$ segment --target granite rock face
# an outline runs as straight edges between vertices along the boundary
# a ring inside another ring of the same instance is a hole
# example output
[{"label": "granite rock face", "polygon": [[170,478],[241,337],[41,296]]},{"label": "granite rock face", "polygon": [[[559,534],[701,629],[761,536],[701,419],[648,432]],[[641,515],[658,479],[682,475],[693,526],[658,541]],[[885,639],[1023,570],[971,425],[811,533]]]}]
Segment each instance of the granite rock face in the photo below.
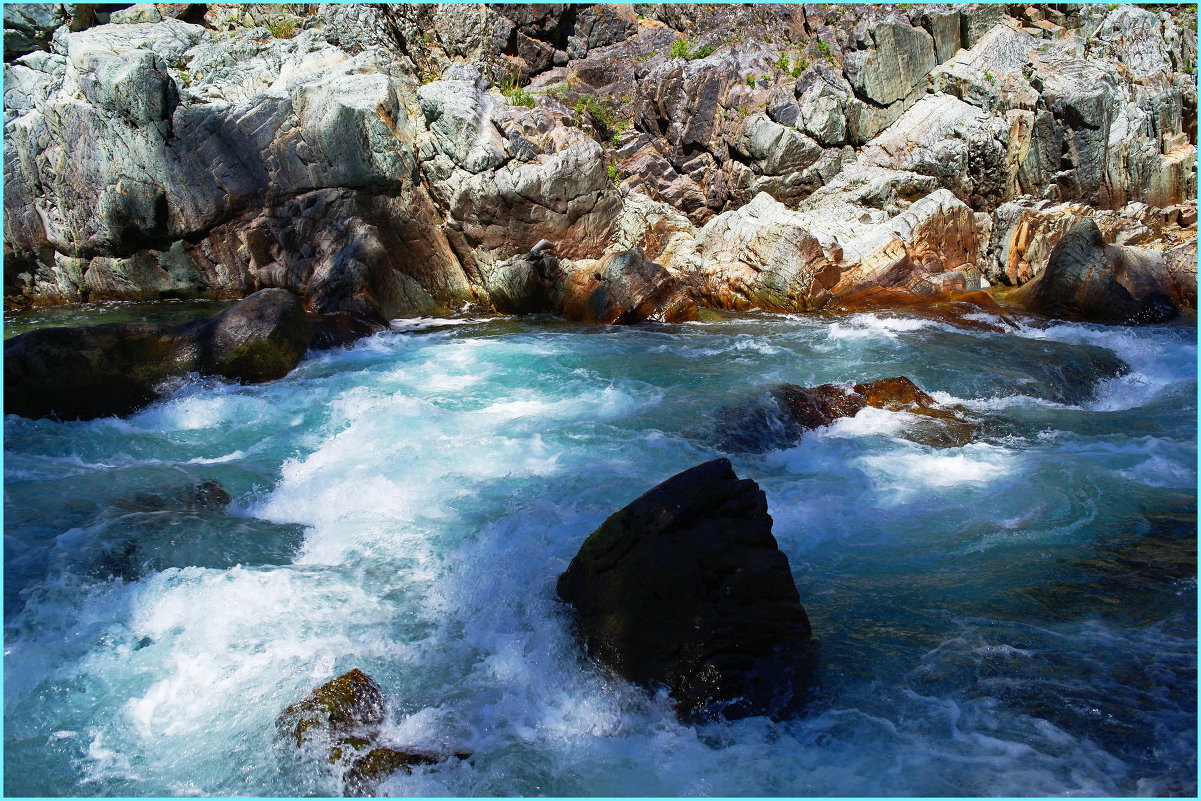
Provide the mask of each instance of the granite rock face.
[{"label": "granite rock face", "polygon": [[816,645],[785,556],[773,536],[764,493],[752,479],[738,480],[727,459],[713,460],[673,476],[610,517],[589,536],[557,583],[558,596],[572,605],[579,630],[593,655],[629,680],[650,687],[666,684],[682,720],[755,715],[787,716],[800,710],[814,681]]},{"label": "granite rock face", "polygon": [[[1097,6],[764,6],[187,4],[117,10],[82,4],[5,6],[5,299],[10,306],[86,300],[241,297],[270,286],[296,292],[310,311],[382,324],[392,317],[453,311],[467,304],[498,310],[531,307],[585,320],[606,318],[579,301],[595,263],[628,264],[633,285],[646,280],[641,261],[612,259],[638,248],[700,306],[817,309],[842,294],[880,285],[910,290],[1025,284],[1044,270],[1052,247],[1077,217],[1094,217],[1108,242],[1166,251],[1196,237],[1196,167],[1195,19],[1181,10]],[[544,239],[559,260],[551,296],[513,297],[520,262]],[[631,288],[629,319],[679,316],[676,292],[651,292],[663,305],[648,312]]]},{"label": "granite rock face", "polygon": [[1094,220],[1086,218],[1076,223],[1058,242],[1051,252],[1046,270],[1035,280],[1025,286],[1013,297],[1028,309],[1053,318],[1116,324],[1149,323],[1162,322],[1175,317],[1193,290],[1190,277],[1178,268],[1171,269],[1164,254],[1139,248],[1106,245]]}]

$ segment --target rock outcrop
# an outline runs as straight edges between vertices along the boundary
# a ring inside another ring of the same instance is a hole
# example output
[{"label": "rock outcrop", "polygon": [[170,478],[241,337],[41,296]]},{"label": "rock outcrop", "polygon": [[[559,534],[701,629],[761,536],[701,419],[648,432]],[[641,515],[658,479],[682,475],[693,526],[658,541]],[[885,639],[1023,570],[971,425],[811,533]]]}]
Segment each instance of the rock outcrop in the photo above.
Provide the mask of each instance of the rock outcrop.
[{"label": "rock outcrop", "polygon": [[1012,295],[1010,299],[1039,314],[1059,319],[1118,324],[1163,322],[1177,315],[1181,306],[1195,297],[1195,289],[1187,272],[1170,269],[1164,254],[1139,248],[1106,245],[1094,220],[1086,218],[1076,223],[1057,243],[1051,252],[1046,271]]},{"label": "rock outcrop", "polygon": [[625,678],[648,687],[666,685],[682,720],[758,715],[788,716],[801,708],[814,680],[816,647],[785,556],[773,536],[764,493],[752,479],[738,479],[727,459],[716,459],[671,477],[607,519],[585,542],[557,583],[558,596],[572,605],[577,624],[590,652]]},{"label": "rock outcrop", "polygon": [[[442,313],[470,304],[499,311],[535,309],[589,322],[687,318],[690,304],[789,311],[821,308],[841,295],[877,286],[924,292],[1022,285],[1043,272],[1055,241],[1080,217],[1094,217],[1108,243],[1168,250],[1196,237],[1196,20],[1187,10],[1097,6],[797,6],[181,5],[179,13],[148,6],[117,10],[84,5],[5,6],[5,304],[189,297],[236,298],[270,286],[295,291],[312,312],[380,326],[393,317]],[[557,261],[528,257],[545,240]]]},{"label": "rock outcrop", "polygon": [[811,388],[790,384],[783,384],[769,391],[766,403],[754,402],[719,412],[722,447],[730,451],[761,451],[791,445],[806,431],[829,425],[841,418],[852,417],[868,407],[908,413],[915,419],[902,433],[906,438],[935,447],[958,447],[973,441],[977,433],[977,425],[969,420],[962,407],[941,405],[906,377],[894,377],[851,386],[825,384]]},{"label": "rock outcrop", "polygon": [[51,416],[66,420],[129,414],[157,398],[165,380],[194,372],[252,384],[284,377],[306,352],[313,334],[313,325],[293,294],[281,289],[267,289],[254,294],[216,315],[179,325],[148,323],[112,323],[74,328],[46,328],[13,337],[4,343],[5,413],[37,418]]},{"label": "rock outcrop", "polygon": [[[365,795],[375,783],[398,771],[411,772],[414,767],[438,764],[451,757],[379,744],[381,727],[387,719],[387,704],[381,688],[370,676],[356,668],[313,690],[312,695],[286,708],[277,719],[277,729],[298,747],[313,743],[326,750],[328,761],[340,770],[342,780],[351,795]],[[455,754],[460,758],[467,758],[468,754]]]}]

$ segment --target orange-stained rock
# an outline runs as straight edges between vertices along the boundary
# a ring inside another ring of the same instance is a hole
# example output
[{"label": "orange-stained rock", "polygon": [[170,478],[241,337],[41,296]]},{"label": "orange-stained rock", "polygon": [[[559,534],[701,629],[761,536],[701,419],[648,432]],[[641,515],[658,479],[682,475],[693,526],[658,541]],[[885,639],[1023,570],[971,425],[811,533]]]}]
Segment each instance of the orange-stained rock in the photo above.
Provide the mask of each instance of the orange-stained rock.
[{"label": "orange-stained rock", "polygon": [[566,319],[585,323],[628,324],[652,320],[664,322],[679,322],[697,320],[697,305],[684,288],[663,266],[647,259],[640,249],[608,254],[598,262],[576,262],[574,270],[565,274],[553,292],[555,312]]},{"label": "orange-stained rock", "polygon": [[778,402],[803,429],[810,429],[829,424],[840,418],[853,416],[866,407],[905,412],[931,419],[932,424],[917,423],[905,432],[908,439],[939,447],[962,446],[973,440],[977,427],[966,419],[962,407],[947,407],[938,403],[906,377],[894,377],[856,385],[849,390],[840,385],[828,384],[807,388],[789,384],[782,385],[773,392]]},{"label": "orange-stained rock", "polygon": [[1087,217],[1077,222],[1053,249],[1047,268],[1042,275],[1009,296],[1008,300],[1036,313],[1059,319],[1115,324],[1155,323],[1174,318],[1190,293],[1195,296],[1195,281],[1189,286],[1187,271],[1171,271],[1163,253],[1135,247],[1124,247],[1106,244],[1095,221]]},{"label": "orange-stained rock", "polygon": [[[894,310],[959,326],[981,330],[1000,332],[1016,327],[1016,323],[1010,313],[986,291],[969,291],[922,295],[895,288],[883,287],[871,287],[839,298],[828,310],[848,313],[871,312]],[[986,314],[995,319],[985,320],[968,316]]]}]

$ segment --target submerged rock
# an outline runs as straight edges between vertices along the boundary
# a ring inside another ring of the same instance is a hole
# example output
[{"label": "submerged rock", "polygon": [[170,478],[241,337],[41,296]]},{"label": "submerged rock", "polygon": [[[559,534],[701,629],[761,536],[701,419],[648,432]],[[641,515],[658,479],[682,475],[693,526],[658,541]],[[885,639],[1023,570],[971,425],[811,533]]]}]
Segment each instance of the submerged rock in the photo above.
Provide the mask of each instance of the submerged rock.
[{"label": "submerged rock", "polygon": [[4,355],[5,412],[33,418],[53,416],[66,420],[130,414],[158,397],[161,383],[192,371],[253,384],[283,377],[297,364],[312,338],[312,325],[296,297],[283,289],[264,289],[216,315],[177,325],[150,323],[113,323],[73,328],[46,328],[19,335],[5,342]]},{"label": "submerged rock", "polygon": [[[277,728],[300,748],[310,741],[318,741],[328,748],[328,761],[343,768],[342,777],[348,791],[356,796],[366,793],[373,784],[400,770],[411,772],[414,767],[443,763],[448,757],[401,749],[379,744],[380,728],[387,718],[387,704],[381,688],[369,675],[356,668],[313,690],[311,696],[287,707],[277,719]],[[459,758],[467,758],[470,754],[454,754]]]},{"label": "submerged rock", "polygon": [[752,479],[739,480],[726,458],[707,462],[668,479],[608,518],[584,543],[557,583],[558,596],[573,606],[578,626],[590,652],[627,679],[647,687],[667,685],[681,720],[758,715],[787,716],[798,711],[814,681],[816,646],[785,555],[772,534],[765,494]]},{"label": "submerged rock", "polygon": [[1089,217],[1076,223],[1054,246],[1045,272],[1013,294],[1010,299],[1037,313],[1060,319],[1115,324],[1156,323],[1176,317],[1183,300],[1189,296],[1190,288],[1178,286],[1163,254],[1138,248],[1106,245],[1096,222]]},{"label": "submerged rock", "polygon": [[753,452],[791,445],[806,431],[829,425],[840,418],[852,417],[866,407],[907,412],[920,418],[904,430],[904,437],[917,442],[938,447],[957,447],[971,442],[976,436],[977,426],[967,419],[961,407],[949,407],[938,403],[906,377],[894,377],[849,387],[836,384],[825,384],[810,388],[785,383],[769,391],[766,403],[754,402],[722,411],[722,446],[731,451]]}]

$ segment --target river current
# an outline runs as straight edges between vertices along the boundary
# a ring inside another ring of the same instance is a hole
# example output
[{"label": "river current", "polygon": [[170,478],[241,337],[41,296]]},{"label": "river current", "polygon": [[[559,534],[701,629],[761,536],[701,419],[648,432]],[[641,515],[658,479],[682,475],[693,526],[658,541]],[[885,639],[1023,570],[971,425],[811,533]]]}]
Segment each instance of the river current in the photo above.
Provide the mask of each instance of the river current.
[{"label": "river current", "polygon": [[[842,317],[730,314],[693,324],[603,328],[547,320],[472,319],[403,321],[349,349],[310,354],[287,379],[252,387],[186,380],[164,400],[128,418],[69,423],[5,419],[5,792],[10,795],[328,795],[342,790],[319,759],[298,755],[275,731],[278,712],[330,678],[358,666],[381,683],[392,705],[387,734],[394,743],[474,755],[387,779],[377,792],[392,795],[790,795],[1196,795],[1196,327],[1192,323],[1129,329],[1061,323],[997,334],[885,314]],[[821,645],[821,693],[807,717],[782,723],[759,718],[692,726],[677,722],[667,700],[608,675],[581,656],[553,584],[586,536],[612,512],[674,473],[723,454],[765,490],[775,530]],[[908,415],[872,409],[764,453],[723,453],[721,409],[760,397],[771,384],[866,381],[904,374],[941,401],[961,404],[982,423],[977,441],[941,449],[903,438]],[[234,499],[227,510],[186,504],[193,486],[217,480]],[[1118,378],[1092,374],[1088,365],[1115,355],[1131,368]]]}]

